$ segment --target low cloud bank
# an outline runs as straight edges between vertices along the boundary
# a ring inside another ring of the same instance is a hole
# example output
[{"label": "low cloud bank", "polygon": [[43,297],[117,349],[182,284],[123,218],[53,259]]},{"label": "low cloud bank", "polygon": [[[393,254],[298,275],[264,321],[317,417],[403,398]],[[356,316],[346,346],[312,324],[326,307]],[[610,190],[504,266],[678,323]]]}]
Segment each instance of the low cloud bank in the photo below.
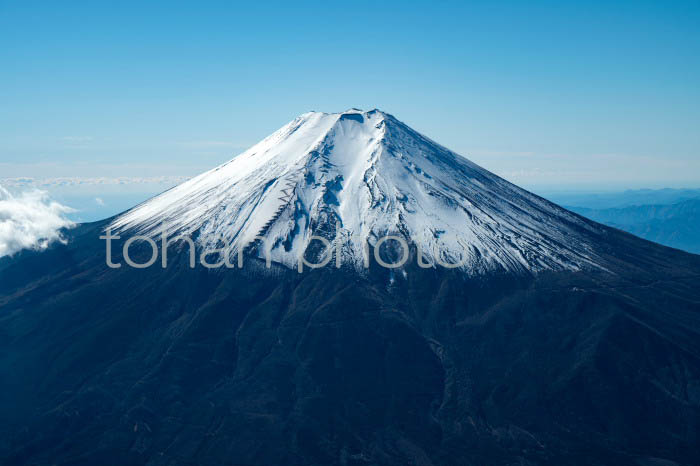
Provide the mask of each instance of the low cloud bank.
[{"label": "low cloud bank", "polygon": [[72,222],[64,216],[73,210],[50,199],[45,191],[33,190],[14,195],[0,185],[0,257],[11,255],[23,249],[43,249],[55,241],[65,241],[60,232],[61,228],[73,226]]},{"label": "low cloud bank", "polygon": [[173,185],[181,183],[191,178],[188,176],[168,176],[146,177],[125,177],[67,177],[45,178],[18,177],[12,178],[0,178],[0,183],[7,187],[21,189],[27,189],[34,188],[38,189],[47,188],[85,186],[108,186],[112,185],[116,186],[133,185],[156,184]]}]

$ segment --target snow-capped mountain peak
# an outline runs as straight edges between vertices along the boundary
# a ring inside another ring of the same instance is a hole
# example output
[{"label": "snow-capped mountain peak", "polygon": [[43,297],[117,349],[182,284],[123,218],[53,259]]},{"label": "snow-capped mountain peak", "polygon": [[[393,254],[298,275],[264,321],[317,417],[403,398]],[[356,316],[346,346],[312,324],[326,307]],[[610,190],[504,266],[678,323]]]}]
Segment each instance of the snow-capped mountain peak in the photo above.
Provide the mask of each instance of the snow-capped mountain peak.
[{"label": "snow-capped mountain peak", "polygon": [[[320,256],[331,255],[340,263],[360,268],[365,263],[367,244],[374,246],[380,238],[395,234],[421,250],[425,264],[459,263],[462,270],[474,274],[498,270],[518,271],[573,270],[596,266],[596,256],[589,242],[600,227],[517,187],[430,140],[383,111],[351,109],[341,113],[310,112],[301,115],[237,157],[146,202],[118,217],[109,228],[116,232],[155,236],[192,235],[203,250],[221,249],[221,243],[229,246],[231,255],[245,249],[263,257],[268,253],[274,262],[294,267],[309,246],[322,248]],[[333,246],[326,249],[314,236],[326,238]]]}]

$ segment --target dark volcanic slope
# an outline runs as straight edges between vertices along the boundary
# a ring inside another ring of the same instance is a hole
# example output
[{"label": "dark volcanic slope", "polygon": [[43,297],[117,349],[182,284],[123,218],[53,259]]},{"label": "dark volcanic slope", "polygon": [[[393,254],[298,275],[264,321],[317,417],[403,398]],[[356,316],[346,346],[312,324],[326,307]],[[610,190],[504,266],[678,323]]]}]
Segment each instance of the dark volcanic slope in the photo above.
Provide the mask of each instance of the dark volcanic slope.
[{"label": "dark volcanic slope", "polygon": [[106,268],[98,224],[78,227],[69,245],[0,261],[0,464],[7,465],[42,464],[259,465],[664,465],[700,463],[700,258],[656,245],[610,229],[603,250],[610,273],[553,273],[534,276],[496,275],[470,279],[457,272],[411,268],[392,282],[382,268],[366,277],[328,269],[302,274],[281,270],[275,277],[230,271],[191,270],[181,265],[143,270]]}]

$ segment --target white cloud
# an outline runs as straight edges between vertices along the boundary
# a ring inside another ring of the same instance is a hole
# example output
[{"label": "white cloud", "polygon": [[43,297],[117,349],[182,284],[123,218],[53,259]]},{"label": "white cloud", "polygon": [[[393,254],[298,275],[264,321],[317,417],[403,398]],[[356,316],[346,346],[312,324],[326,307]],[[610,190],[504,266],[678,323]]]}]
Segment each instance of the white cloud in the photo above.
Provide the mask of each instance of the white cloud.
[{"label": "white cloud", "polygon": [[183,147],[204,148],[208,147],[215,148],[219,147],[222,148],[234,148],[238,149],[248,147],[253,144],[248,145],[221,140],[199,140],[197,141],[189,141],[180,143]]},{"label": "white cloud", "polygon": [[93,140],[93,138],[89,136],[65,136],[61,138],[64,142],[71,143],[84,143],[89,142]]},{"label": "white cloud", "polygon": [[49,199],[45,192],[37,190],[26,191],[14,196],[0,185],[0,257],[13,254],[23,249],[44,249],[51,243],[55,241],[65,241],[59,230],[65,227],[70,227],[74,224],[65,218],[65,215],[73,210]]},{"label": "white cloud", "polygon": [[105,206],[105,203],[103,199],[99,197],[96,197],[95,200],[96,204],[100,206]]},{"label": "white cloud", "polygon": [[19,177],[11,178],[0,178],[0,182],[6,186],[17,188],[50,188],[72,186],[93,186],[116,185],[149,184],[178,184],[191,178],[187,176],[156,176],[154,177],[66,177],[44,178]]}]

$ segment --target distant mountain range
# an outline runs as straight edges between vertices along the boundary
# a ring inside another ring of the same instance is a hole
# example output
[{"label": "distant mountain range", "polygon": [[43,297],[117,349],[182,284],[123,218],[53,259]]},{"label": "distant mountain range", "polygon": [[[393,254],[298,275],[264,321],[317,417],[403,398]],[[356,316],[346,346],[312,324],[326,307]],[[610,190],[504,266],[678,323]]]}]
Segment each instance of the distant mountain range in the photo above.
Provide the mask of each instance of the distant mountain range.
[{"label": "distant mountain range", "polygon": [[569,207],[569,209],[598,222],[621,229],[646,239],[668,246],[700,254],[700,198],[669,205],[645,205],[620,208],[596,209]]},{"label": "distant mountain range", "polygon": [[665,188],[663,189],[642,189],[611,192],[575,192],[565,191],[539,192],[537,193],[553,202],[563,206],[594,209],[603,209],[650,205],[670,205],[693,199],[700,199],[700,189],[681,189]]}]

